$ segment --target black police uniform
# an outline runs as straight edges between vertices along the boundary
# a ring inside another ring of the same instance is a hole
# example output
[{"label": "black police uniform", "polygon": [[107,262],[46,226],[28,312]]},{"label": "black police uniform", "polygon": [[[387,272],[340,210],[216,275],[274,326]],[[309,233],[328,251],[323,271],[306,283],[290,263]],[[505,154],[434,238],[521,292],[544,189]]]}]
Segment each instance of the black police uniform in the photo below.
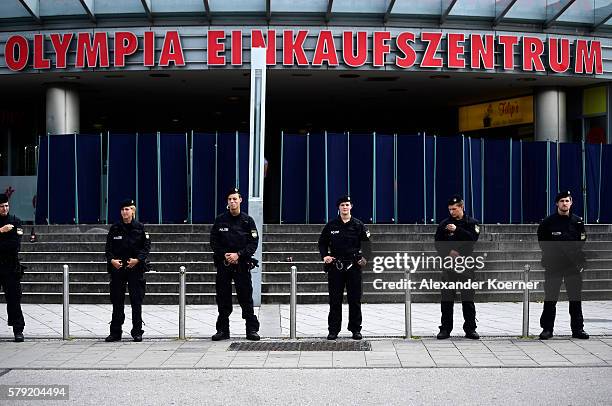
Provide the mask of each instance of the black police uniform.
[{"label": "black police uniform", "polygon": [[[455,250],[462,256],[472,255],[475,244],[479,237],[480,230],[478,221],[464,213],[463,219],[455,219],[450,216],[441,222],[437,228],[435,236],[435,244],[438,254],[443,257],[448,256],[451,250]],[[464,321],[463,328],[466,333],[476,331],[476,313],[474,301],[475,289],[460,290]],[[445,330],[449,335],[453,328],[453,311],[456,289],[441,289],[441,322],[440,331]],[[442,269],[442,282],[464,282],[469,279],[473,281],[475,277],[474,269],[467,269],[462,273],[458,273],[454,270]],[[449,232],[445,227],[450,224],[454,224],[457,229],[453,232]],[[449,205],[455,204],[462,199],[458,198],[455,202],[449,200]]]},{"label": "black police uniform", "polygon": [[[333,256],[337,260],[324,266],[328,279],[329,303],[328,328],[330,335],[337,335],[341,329],[343,292],[346,286],[349,317],[348,330],[354,333],[360,333],[362,326],[361,301],[362,291],[362,271],[357,262],[362,256],[361,242],[370,242],[370,232],[363,222],[352,216],[346,224],[339,216],[327,223],[321,233],[318,243],[319,251],[322,259],[326,256]],[[369,246],[363,248],[367,256]]]},{"label": "black police uniform", "polygon": [[[259,322],[254,312],[252,295],[253,291],[250,269],[250,261],[256,250],[259,242],[259,237],[255,223],[252,217],[243,212],[233,216],[229,210],[217,216],[211,230],[210,242],[213,253],[214,262],[217,270],[216,277],[216,301],[218,308],[218,318],[216,324],[217,332],[229,336],[229,317],[233,310],[232,301],[232,291],[231,282],[234,281],[237,297],[242,310],[242,317],[246,323],[247,336],[251,333],[256,333],[259,329]],[[230,264],[224,260],[226,253],[237,253],[239,257],[238,264]]]},{"label": "black police uniform", "polygon": [[582,248],[587,239],[583,219],[571,213],[567,216],[561,215],[557,212],[544,219],[537,229],[538,239],[542,252],[542,265],[545,270],[545,278],[544,282],[545,298],[543,310],[540,320],[540,324],[543,329],[552,333],[556,314],[556,306],[561,284],[564,280],[569,301],[569,311],[571,318],[571,329],[574,334],[582,332],[584,327],[581,303],[582,277],[581,273],[587,263]]},{"label": "black police uniform", "polygon": [[13,327],[13,332],[16,336],[22,334],[25,324],[24,318],[22,313],[21,304],[22,291],[20,282],[22,274],[22,271],[18,256],[19,255],[21,238],[23,233],[20,219],[13,215],[9,214],[5,216],[0,216],[0,228],[11,223],[14,227],[11,231],[4,233],[0,233],[0,283],[5,295],[8,320],[8,325]]},{"label": "black police uniform", "polygon": [[[142,324],[142,304],[145,294],[145,281],[144,274],[147,270],[147,261],[150,250],[150,238],[142,223],[133,220],[129,223],[118,222],[111,227],[107,236],[106,249],[107,269],[110,275],[110,294],[113,310],[110,331],[111,336],[120,338],[122,333],[122,326],[125,320],[124,307],[126,284],[128,288],[132,313],[132,326],[131,335],[135,338],[143,335]],[[116,270],[111,263],[112,258],[122,260],[122,267]],[[138,259],[138,264],[132,268],[127,267],[128,258]]]}]

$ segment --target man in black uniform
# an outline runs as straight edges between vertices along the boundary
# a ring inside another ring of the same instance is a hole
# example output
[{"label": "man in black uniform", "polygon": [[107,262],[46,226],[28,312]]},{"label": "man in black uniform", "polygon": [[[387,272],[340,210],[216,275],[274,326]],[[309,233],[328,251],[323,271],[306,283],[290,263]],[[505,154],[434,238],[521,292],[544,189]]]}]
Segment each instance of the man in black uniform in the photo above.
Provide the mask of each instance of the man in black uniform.
[{"label": "man in black uniform", "polygon": [[[330,308],[328,319],[328,340],[336,340],[341,329],[343,292],[346,286],[349,316],[348,330],[352,332],[352,338],[356,340],[362,339],[361,330],[362,317],[361,310],[362,282],[362,268],[366,263],[366,259],[362,256],[361,241],[370,242],[370,233],[364,223],[351,215],[352,203],[350,196],[343,196],[336,201],[339,209],[339,216],[326,224],[320,236],[318,243],[320,255],[324,263],[324,269],[328,277],[329,304]],[[369,244],[363,247],[367,254],[370,248]]]},{"label": "man in black uniform", "polygon": [[540,324],[543,330],[539,337],[544,340],[552,338],[556,311],[556,305],[558,298],[561,284],[564,279],[569,302],[569,311],[571,318],[572,337],[580,339],[588,339],[589,335],[584,330],[583,318],[581,304],[582,272],[586,264],[585,254],[582,249],[587,239],[583,219],[571,213],[572,199],[570,191],[564,191],[557,194],[556,199],[556,212],[544,219],[538,228],[538,239],[542,252],[542,264],[545,270],[545,278],[544,282],[545,298]]},{"label": "man in black uniform", "polygon": [[134,213],[131,207],[136,205],[132,199],[127,199],[121,203],[121,221],[112,225],[107,236],[106,247],[107,270],[110,274],[110,295],[113,306],[112,320],[110,327],[110,335],[106,338],[106,342],[121,341],[122,328],[125,318],[124,307],[126,284],[128,288],[132,312],[132,326],[131,334],[135,342],[142,342],[142,304],[145,293],[145,281],[144,274],[148,269],[147,261],[150,250],[150,240],[149,235],[145,230],[143,224],[134,220]]},{"label": "man in black uniform", "polygon": [[20,281],[22,274],[22,270],[18,257],[20,249],[20,244],[23,233],[20,219],[13,215],[9,215],[9,207],[8,196],[5,194],[0,194],[0,283],[5,295],[8,319],[8,325],[13,327],[14,338],[15,342],[24,342],[23,331],[25,324],[21,308],[21,299],[22,293]]},{"label": "man in black uniform", "polygon": [[[477,220],[465,214],[464,209],[464,203],[462,197],[454,194],[448,202],[449,217],[442,221],[438,227],[435,236],[435,245],[438,253],[442,258],[449,257],[470,256],[473,252],[475,244],[479,237],[479,225]],[[448,339],[453,328],[453,311],[456,289],[441,289],[441,323],[440,330],[437,336],[438,339]],[[471,289],[460,290],[463,312],[465,337],[471,339],[480,339],[476,330],[476,313],[474,301],[475,291]],[[467,269],[459,274],[456,269],[442,269],[442,282],[452,282],[474,280],[475,274],[473,269]]]},{"label": "man in black uniform", "polygon": [[242,317],[246,323],[246,339],[256,341],[261,338],[258,334],[259,322],[254,312],[252,295],[253,291],[250,271],[253,263],[252,257],[257,249],[259,238],[258,232],[253,218],[239,209],[242,199],[238,188],[233,188],[227,193],[228,210],[217,217],[211,230],[210,242],[217,271],[216,276],[216,300],[219,314],[216,324],[217,333],[212,336],[212,340],[217,341],[230,338],[229,317],[233,310],[231,281],[234,281],[238,301],[242,309]]}]

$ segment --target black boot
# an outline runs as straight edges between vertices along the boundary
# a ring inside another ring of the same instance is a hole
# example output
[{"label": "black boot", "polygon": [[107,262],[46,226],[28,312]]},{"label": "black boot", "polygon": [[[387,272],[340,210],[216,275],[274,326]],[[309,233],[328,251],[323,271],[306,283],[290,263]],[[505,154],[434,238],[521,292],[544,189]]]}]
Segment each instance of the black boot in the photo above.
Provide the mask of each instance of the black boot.
[{"label": "black boot", "polygon": [[247,340],[254,341],[259,341],[260,339],[260,337],[256,331],[248,331],[247,330],[246,335]]},{"label": "black boot", "polygon": [[216,334],[215,334],[211,337],[212,341],[218,341],[225,340],[230,338],[230,334],[229,331],[217,331]]},{"label": "black boot", "polygon": [[554,331],[545,329],[540,333],[539,338],[542,340],[547,340],[553,337],[553,332]]}]

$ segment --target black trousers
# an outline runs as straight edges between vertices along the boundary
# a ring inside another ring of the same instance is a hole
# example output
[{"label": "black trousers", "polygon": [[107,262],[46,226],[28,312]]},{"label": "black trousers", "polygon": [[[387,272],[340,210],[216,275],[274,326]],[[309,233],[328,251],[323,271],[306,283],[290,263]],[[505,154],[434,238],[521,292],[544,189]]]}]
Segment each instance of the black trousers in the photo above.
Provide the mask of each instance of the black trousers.
[{"label": "black trousers", "polygon": [[[464,321],[463,327],[464,331],[477,329],[476,320],[476,313],[474,301],[475,292],[474,289],[461,289],[460,292],[462,305],[462,309]],[[441,324],[439,328],[451,332],[453,328],[453,310],[456,293],[456,289],[441,289]],[[442,276],[442,282],[464,282],[470,279],[474,282],[474,273],[467,271],[461,274],[451,271],[444,270]]]},{"label": "black trousers", "polygon": [[127,270],[122,268],[119,270],[112,270],[110,276],[110,296],[113,307],[112,318],[110,328],[110,333],[119,336],[122,334],[122,328],[125,318],[124,308],[126,285],[128,289],[132,314],[132,325],[131,336],[141,335],[145,332],[142,329],[142,305],[145,294],[145,290],[146,282],[144,277],[144,273],[138,270]]},{"label": "black trousers", "polygon": [[237,266],[226,266],[222,264],[217,266],[216,281],[216,301],[218,309],[218,318],[216,324],[216,330],[229,333],[229,317],[233,310],[232,297],[232,279],[234,283],[238,301],[242,310],[242,317],[245,321],[247,332],[257,332],[259,329],[259,321],[254,313],[252,293],[253,295],[253,290],[250,271],[246,266],[241,264]]},{"label": "black trousers", "polygon": [[556,314],[556,305],[559,295],[562,282],[565,282],[566,289],[569,302],[570,325],[573,332],[581,331],[584,327],[584,322],[581,304],[582,278],[582,274],[578,272],[565,273],[559,273],[552,271],[546,271],[544,283],[545,298],[543,310],[540,320],[540,326],[545,330],[553,331]]},{"label": "black trousers", "polygon": [[22,333],[25,325],[23,314],[21,308],[21,303],[22,291],[20,281],[17,275],[13,272],[0,272],[0,283],[5,296],[8,320],[7,324],[13,327],[13,333]]},{"label": "black trousers", "polygon": [[328,276],[329,305],[328,326],[329,333],[337,334],[341,331],[342,313],[342,306],[344,289],[346,288],[349,311],[349,315],[348,330],[352,332],[360,332],[362,328],[361,297],[362,295],[362,273],[359,266],[355,265],[348,270],[338,270],[334,267],[329,267]]}]

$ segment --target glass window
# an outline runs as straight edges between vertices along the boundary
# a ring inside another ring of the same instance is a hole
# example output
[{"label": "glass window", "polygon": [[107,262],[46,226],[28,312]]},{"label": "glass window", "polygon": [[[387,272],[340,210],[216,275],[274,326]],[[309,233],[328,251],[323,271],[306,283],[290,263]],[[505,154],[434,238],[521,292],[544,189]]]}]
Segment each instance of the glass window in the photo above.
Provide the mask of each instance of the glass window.
[{"label": "glass window", "polygon": [[152,12],[157,13],[170,13],[193,12],[198,12],[202,13],[205,12],[204,2],[201,0],[151,0]]},{"label": "glass window", "polygon": [[581,23],[594,24],[594,0],[577,0],[556,20],[560,22]]},{"label": "glass window", "polygon": [[95,0],[95,14],[117,14],[140,13],[144,13],[144,9],[141,0],[123,0],[119,1],[113,0]]},{"label": "glass window", "polygon": [[546,20],[546,10],[547,0],[518,0],[506,15],[504,19],[529,20],[535,20],[542,21]]},{"label": "glass window", "polygon": [[606,130],[606,116],[600,116],[596,117],[585,118],[585,136],[586,142],[593,143],[607,143]]},{"label": "glass window", "polygon": [[271,9],[272,13],[277,12],[308,12],[325,13],[327,10],[328,0],[271,0]]},{"label": "glass window", "polygon": [[4,1],[0,1],[0,18],[12,18],[25,17],[29,17],[30,15],[22,5],[16,0],[6,0]]},{"label": "glass window", "polygon": [[489,17],[493,18],[495,15],[495,0],[458,0],[455,4],[451,11],[449,15],[452,16],[464,16],[485,17]]},{"label": "glass window", "polygon": [[595,23],[598,23],[609,16],[612,11],[612,0],[595,0],[594,5],[594,19]]},{"label": "glass window", "polygon": [[441,15],[441,0],[421,0],[417,1],[411,0],[397,0],[392,10],[392,14],[405,15]]},{"label": "glass window", "polygon": [[240,13],[253,12],[265,12],[266,0],[209,0],[210,9],[212,13],[217,12],[236,12]]},{"label": "glass window", "polygon": [[387,10],[390,0],[334,0],[332,7],[332,12],[337,13],[361,13],[384,14]]},{"label": "glass window", "polygon": [[86,15],[86,12],[84,8],[78,0],[40,0],[40,15],[44,17],[45,16],[53,16],[76,15]]}]

